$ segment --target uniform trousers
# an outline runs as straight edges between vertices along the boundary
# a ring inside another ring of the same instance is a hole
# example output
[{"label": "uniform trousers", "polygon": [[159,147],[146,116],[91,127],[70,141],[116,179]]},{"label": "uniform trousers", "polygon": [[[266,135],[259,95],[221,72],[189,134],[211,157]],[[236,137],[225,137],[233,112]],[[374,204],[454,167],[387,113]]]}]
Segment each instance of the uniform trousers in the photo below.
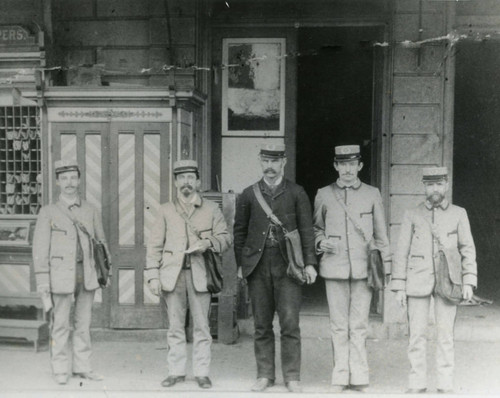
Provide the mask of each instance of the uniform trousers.
[{"label": "uniform trousers", "polygon": [[[76,284],[74,294],[52,294],[53,305],[50,352],[52,369],[54,374],[67,374],[71,371],[71,367],[73,373],[83,373],[92,371],[90,362],[91,354],[91,346],[90,331],[92,304],[94,299],[95,290],[89,291],[84,288],[83,264],[79,262],[76,267]],[[73,296],[75,301],[74,310],[74,323],[72,343],[72,365],[70,365],[71,353],[69,338],[71,329],[70,322],[70,318]]]},{"label": "uniform trousers", "polygon": [[334,364],[331,383],[335,385],[369,385],[369,373],[366,349],[366,340],[369,321],[369,312],[372,295],[372,290],[368,287],[366,279],[356,280],[325,279],[326,289],[330,320],[330,327],[333,349]]},{"label": "uniform trousers", "polygon": [[265,248],[259,263],[247,279],[252,306],[255,327],[254,348],[257,365],[257,378],[275,379],[275,337],[273,327],[273,318],[277,310],[280,325],[281,341],[281,362],[284,381],[300,380],[301,344],[299,321],[299,314],[302,296],[302,287],[286,275],[287,264],[283,258],[279,247]]},{"label": "uniform trousers", "polygon": [[193,368],[193,373],[195,377],[205,377],[209,375],[210,364],[211,360],[211,348],[212,338],[210,333],[209,320],[209,314],[211,298],[211,294],[207,292],[197,292],[194,287],[192,277],[192,273],[190,269],[182,269],[179,275],[174,291],[168,292],[163,291],[163,298],[166,304],[169,323],[169,328],[167,332],[167,337],[168,351],[167,356],[168,374],[171,376],[186,376],[186,370],[187,354],[185,328],[186,324],[186,316],[188,305],[193,318],[193,350],[192,354]]},{"label": "uniform trousers", "polygon": [[[431,296],[425,297],[408,297],[407,302],[408,308],[409,330],[409,337],[408,356],[410,363],[409,388],[419,389],[427,387],[427,382],[426,373],[427,366],[426,354],[428,321]],[[454,328],[457,310],[457,306],[446,301],[434,294],[434,306],[437,336],[436,368],[437,370],[437,388],[444,390],[451,390],[453,386],[454,352]]]}]

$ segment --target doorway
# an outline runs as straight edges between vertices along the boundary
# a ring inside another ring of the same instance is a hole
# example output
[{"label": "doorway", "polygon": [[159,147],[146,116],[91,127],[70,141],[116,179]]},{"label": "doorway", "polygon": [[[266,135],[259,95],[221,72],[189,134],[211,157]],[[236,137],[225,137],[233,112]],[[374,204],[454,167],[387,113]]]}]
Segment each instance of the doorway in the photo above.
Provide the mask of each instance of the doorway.
[{"label": "doorway", "polygon": [[[377,83],[382,79],[376,74],[383,68],[375,68],[379,58],[372,43],[383,39],[383,27],[330,27],[326,28],[302,28],[298,30],[298,51],[300,55],[297,59],[297,115],[296,182],[304,187],[312,203],[318,189],[333,182],[337,177],[333,167],[334,147],[338,145],[360,144],[364,166],[360,173],[360,179],[365,183],[376,184],[377,178],[376,158],[377,150],[377,130],[374,125],[375,112],[381,112],[374,107]],[[308,312],[327,312],[326,296],[323,279],[319,279],[313,286],[304,288],[303,309]]]},{"label": "doorway", "polygon": [[500,153],[500,118],[498,111],[500,104],[500,76],[497,71],[500,60],[500,41],[485,41],[480,43],[474,42],[460,42],[456,50],[456,60],[453,168],[453,202],[467,210],[476,248],[478,269],[478,296],[493,299],[497,306],[500,301],[500,267],[498,267],[498,248],[500,244],[500,214],[498,210],[500,201],[500,165],[498,161],[498,153]]}]

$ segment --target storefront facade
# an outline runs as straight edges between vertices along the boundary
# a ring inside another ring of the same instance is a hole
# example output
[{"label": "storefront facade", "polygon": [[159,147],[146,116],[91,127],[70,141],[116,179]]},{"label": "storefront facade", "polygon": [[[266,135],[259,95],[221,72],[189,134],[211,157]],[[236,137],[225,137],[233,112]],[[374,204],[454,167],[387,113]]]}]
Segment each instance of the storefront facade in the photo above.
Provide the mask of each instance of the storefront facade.
[{"label": "storefront facade", "polygon": [[[68,156],[76,157],[83,168],[82,195],[102,210],[106,233],[110,241],[115,267],[112,287],[96,297],[94,326],[109,328],[163,328],[158,299],[150,295],[143,281],[145,242],[158,205],[172,197],[171,165],[176,159],[195,158],[201,163],[203,189],[239,192],[258,177],[257,148],[262,141],[286,143],[288,155],[287,176],[305,186],[312,199],[318,188],[334,180],[330,156],[335,145],[355,141],[362,145],[365,163],[362,179],[379,187],[384,197],[392,245],[396,244],[403,210],[421,200],[420,167],[443,164],[453,171],[454,73],[454,41],[466,19],[496,26],[494,21],[472,16],[475,9],[444,1],[387,0],[327,1],[286,0],[225,2],[213,1],[135,1],[61,0],[42,3],[26,0],[20,8],[18,2],[8,2],[15,11],[2,25],[26,28],[32,20],[42,27],[38,35],[46,38],[45,43],[15,56],[20,50],[7,38],[0,48],[0,72],[11,74],[2,81],[0,98],[6,105],[0,109],[0,149],[13,156],[23,156],[23,134],[33,138],[28,147],[36,157],[27,164],[10,157],[0,160],[1,222],[35,222],[39,205],[53,200],[57,194],[52,171],[53,161]],[[2,286],[15,292],[35,290],[30,257],[29,237],[1,241],[0,270]],[[379,311],[386,323],[405,320],[389,292],[380,297]],[[238,116],[234,109],[250,109],[248,101],[258,99],[250,119]],[[28,172],[30,183],[16,182],[12,188],[11,174],[23,177]],[[32,71],[33,80],[21,84],[22,69]],[[247,54],[260,57],[261,69]],[[253,61],[257,67],[247,69]]]}]

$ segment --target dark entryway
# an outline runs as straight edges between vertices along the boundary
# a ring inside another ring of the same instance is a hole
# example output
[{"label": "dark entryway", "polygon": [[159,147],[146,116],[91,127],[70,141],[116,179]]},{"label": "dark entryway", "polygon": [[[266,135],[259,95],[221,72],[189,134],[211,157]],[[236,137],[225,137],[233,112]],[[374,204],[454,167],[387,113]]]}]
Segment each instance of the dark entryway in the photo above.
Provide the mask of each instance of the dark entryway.
[{"label": "dark entryway", "polygon": [[463,42],[457,46],[456,55],[455,105],[454,136],[454,163],[453,202],[467,210],[477,251],[478,272],[479,276],[478,295],[493,299],[498,304],[500,300],[500,272],[499,259],[500,235],[498,231],[500,224],[500,166],[499,160],[500,146],[500,77],[498,70],[500,63],[500,41],[492,42]]},{"label": "dark entryway", "polygon": [[[364,166],[360,175],[363,182],[376,183],[376,167],[371,166],[377,142],[372,137],[377,135],[374,131],[374,88],[380,76],[374,73],[377,54],[372,44],[383,37],[383,29],[379,27],[337,27],[333,28],[300,28],[298,34],[298,67],[297,114],[296,181],[304,187],[312,202],[318,189],[334,181],[337,177],[333,167],[333,155],[335,145],[357,144],[361,146]],[[315,285],[304,289],[304,309],[326,311],[326,299],[323,280],[319,280]]]}]

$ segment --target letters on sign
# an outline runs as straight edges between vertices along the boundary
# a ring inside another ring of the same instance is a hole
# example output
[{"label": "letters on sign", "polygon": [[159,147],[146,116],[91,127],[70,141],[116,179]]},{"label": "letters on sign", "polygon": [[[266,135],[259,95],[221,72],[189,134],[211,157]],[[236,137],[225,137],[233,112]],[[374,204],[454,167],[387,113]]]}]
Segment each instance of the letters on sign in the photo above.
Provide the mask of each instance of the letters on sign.
[{"label": "letters on sign", "polygon": [[34,44],[34,37],[30,35],[28,31],[24,28],[20,26],[0,26],[0,45],[19,44]]}]

